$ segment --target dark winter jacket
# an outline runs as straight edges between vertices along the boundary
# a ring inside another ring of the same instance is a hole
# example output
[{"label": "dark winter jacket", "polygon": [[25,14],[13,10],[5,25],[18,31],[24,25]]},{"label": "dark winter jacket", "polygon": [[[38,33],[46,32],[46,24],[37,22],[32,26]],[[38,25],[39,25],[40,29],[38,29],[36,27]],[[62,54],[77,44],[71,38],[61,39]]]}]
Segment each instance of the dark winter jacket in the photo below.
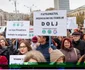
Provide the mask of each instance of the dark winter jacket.
[{"label": "dark winter jacket", "polygon": [[[49,43],[45,43],[47,44],[41,45],[41,44],[35,49],[41,52],[44,56],[47,62],[50,62],[50,58],[49,47]],[[56,47],[52,46],[51,47],[52,49],[56,49]]]},{"label": "dark winter jacket", "polygon": [[19,51],[15,49],[11,46],[11,47],[4,48],[0,47],[0,55],[5,56],[6,56],[6,57],[8,60],[8,62],[10,57],[8,56],[12,55],[16,55],[20,52]]},{"label": "dark winter jacket", "polygon": [[[53,44],[57,47],[55,48],[59,49],[61,48],[61,42],[58,38],[54,38],[53,40]],[[55,45],[55,44],[56,42],[58,46]]]},{"label": "dark winter jacket", "polygon": [[81,56],[85,54],[85,42],[83,40],[79,40],[79,41],[74,42],[76,41],[72,41],[74,47],[78,49],[80,52]]}]

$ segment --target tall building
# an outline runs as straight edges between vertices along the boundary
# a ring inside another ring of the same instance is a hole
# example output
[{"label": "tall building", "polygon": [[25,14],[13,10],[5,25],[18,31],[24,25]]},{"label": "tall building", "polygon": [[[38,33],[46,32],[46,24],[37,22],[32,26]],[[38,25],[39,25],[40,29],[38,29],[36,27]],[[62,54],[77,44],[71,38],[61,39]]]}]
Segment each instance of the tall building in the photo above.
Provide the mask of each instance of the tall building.
[{"label": "tall building", "polygon": [[54,5],[55,9],[60,10],[69,10],[67,11],[71,10],[69,8],[69,0],[54,0]]}]

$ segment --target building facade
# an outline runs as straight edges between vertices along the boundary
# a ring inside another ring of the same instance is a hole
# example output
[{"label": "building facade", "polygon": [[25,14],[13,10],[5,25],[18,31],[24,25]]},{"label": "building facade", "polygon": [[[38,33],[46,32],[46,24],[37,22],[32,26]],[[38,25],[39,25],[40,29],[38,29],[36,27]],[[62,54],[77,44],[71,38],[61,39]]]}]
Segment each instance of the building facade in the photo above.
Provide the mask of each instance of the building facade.
[{"label": "building facade", "polygon": [[77,24],[81,27],[83,27],[83,25],[85,18],[85,5],[82,6],[76,9],[69,11],[67,15],[69,16],[67,17],[76,17],[77,19]]},{"label": "building facade", "polygon": [[6,21],[14,21],[16,20],[21,21],[26,20],[30,17],[29,16],[28,14],[18,13],[17,14],[13,13],[9,13],[4,11],[0,9],[0,26],[6,26]]},{"label": "building facade", "polygon": [[81,14],[84,16],[84,20],[85,18],[85,5],[83,6],[82,6],[76,9],[72,10],[68,12],[68,16],[77,16]]},{"label": "building facade", "polygon": [[54,0],[54,8],[58,10],[65,10],[69,11],[70,9],[69,4],[69,0]]}]

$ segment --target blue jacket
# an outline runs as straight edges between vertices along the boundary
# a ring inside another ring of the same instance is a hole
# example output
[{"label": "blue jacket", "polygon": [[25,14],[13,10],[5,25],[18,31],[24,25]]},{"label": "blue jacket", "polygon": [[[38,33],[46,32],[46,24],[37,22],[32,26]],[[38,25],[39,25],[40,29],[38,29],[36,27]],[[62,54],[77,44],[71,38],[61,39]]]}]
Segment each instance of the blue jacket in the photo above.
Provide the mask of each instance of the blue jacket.
[{"label": "blue jacket", "polygon": [[[49,47],[49,43],[45,43],[47,44],[41,45],[41,44],[35,49],[41,52],[44,56],[47,62],[50,62],[50,58]],[[55,46],[51,46],[52,49],[56,49],[56,47]]]}]

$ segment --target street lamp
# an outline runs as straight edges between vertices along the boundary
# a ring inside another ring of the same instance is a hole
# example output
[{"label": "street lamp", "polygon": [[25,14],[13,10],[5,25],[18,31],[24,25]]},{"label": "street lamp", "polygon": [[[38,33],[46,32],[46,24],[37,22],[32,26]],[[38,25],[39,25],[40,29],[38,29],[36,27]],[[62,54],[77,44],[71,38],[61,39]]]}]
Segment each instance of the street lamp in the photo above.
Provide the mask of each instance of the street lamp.
[{"label": "street lamp", "polygon": [[[25,5],[23,6],[30,9],[30,16],[29,21],[30,19],[30,24],[34,25],[31,23],[33,23],[32,20],[33,22],[32,14],[31,16],[32,12],[32,8],[34,5],[33,3],[33,5],[29,7]],[[36,7],[36,6],[35,5],[35,7]]]},{"label": "street lamp", "polygon": [[10,0],[8,1],[13,1],[14,2],[15,12],[16,14],[17,12],[17,1],[15,0]]},{"label": "street lamp", "polygon": [[32,12],[32,8],[33,6],[36,7],[38,6],[34,6],[34,4],[32,4],[32,6],[29,7],[25,5],[23,6],[30,9],[30,15]]},{"label": "street lamp", "polygon": [[16,16],[16,21],[17,19],[17,0],[10,0],[8,1],[13,1],[14,3],[15,10]]}]

